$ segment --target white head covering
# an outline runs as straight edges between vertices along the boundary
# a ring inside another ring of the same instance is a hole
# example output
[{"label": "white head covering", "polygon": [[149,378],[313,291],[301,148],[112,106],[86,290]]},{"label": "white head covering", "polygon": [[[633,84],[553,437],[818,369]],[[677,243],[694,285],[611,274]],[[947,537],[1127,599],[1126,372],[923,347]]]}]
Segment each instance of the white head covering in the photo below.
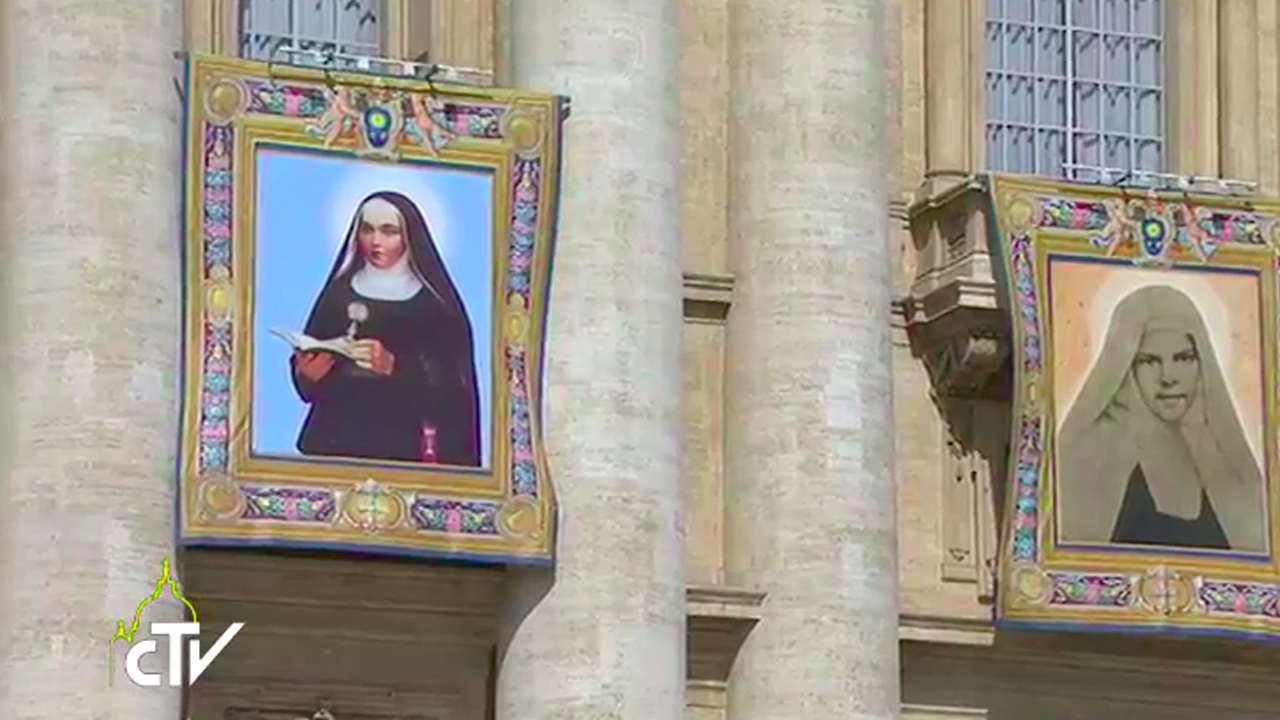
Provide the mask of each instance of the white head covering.
[{"label": "white head covering", "polygon": [[[1229,390],[1199,312],[1186,294],[1167,286],[1150,286],[1133,292],[1118,304],[1111,320],[1103,348],[1058,435],[1056,455],[1059,538],[1065,542],[1109,543],[1132,471],[1140,465],[1156,508],[1163,513],[1192,520],[1200,514],[1202,493],[1207,495],[1233,551],[1262,552],[1268,549],[1263,477],[1246,439]],[[1167,422],[1155,416],[1141,397],[1131,369],[1144,334],[1155,329],[1184,331],[1195,343],[1201,376],[1197,394],[1184,416],[1177,422]]]},{"label": "white head covering", "polygon": [[[359,295],[368,299],[390,301],[402,301],[410,299],[426,285],[412,266],[408,237],[404,237],[404,248],[401,257],[390,268],[378,268],[366,261],[352,277],[350,283],[353,290]],[[347,239],[345,257],[340,273],[350,267],[358,250],[358,234],[361,221],[376,226],[396,223],[404,232],[405,224],[402,214],[392,203],[382,198],[374,197],[364,203]]]}]

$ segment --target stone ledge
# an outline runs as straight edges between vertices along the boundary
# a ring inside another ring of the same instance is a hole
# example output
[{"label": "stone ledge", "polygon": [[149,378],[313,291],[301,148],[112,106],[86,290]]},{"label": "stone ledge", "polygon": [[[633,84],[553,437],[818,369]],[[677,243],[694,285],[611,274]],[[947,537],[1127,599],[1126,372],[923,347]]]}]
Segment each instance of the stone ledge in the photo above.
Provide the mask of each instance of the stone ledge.
[{"label": "stone ledge", "polygon": [[891,219],[905,223],[909,220],[912,201],[906,198],[892,199],[889,203],[889,215]]},{"label": "stone ledge", "polygon": [[704,585],[692,585],[685,590],[689,616],[718,617],[732,618],[756,621],[761,618],[761,607],[765,596],[765,592],[738,588]]},{"label": "stone ledge", "polygon": [[691,683],[701,683],[698,687],[707,690],[716,683],[726,682],[737,654],[750,631],[761,618],[761,609],[765,593],[746,589],[714,586],[693,586],[686,589],[688,636],[688,677]]},{"label": "stone ledge", "polygon": [[984,719],[988,717],[987,710],[980,708],[974,708],[954,706],[944,706],[903,703],[902,714],[903,720],[941,720],[955,718]]},{"label": "stone ledge", "polygon": [[[1184,707],[1187,717],[1274,717],[1274,709],[1280,705],[1280,691],[1275,682],[1275,662],[1262,666],[1246,666],[1224,662],[1193,659],[1201,650],[1217,646],[1222,640],[1167,642],[1160,645],[1186,644],[1181,652],[1149,652],[1154,648],[1138,648],[1126,656],[1115,655],[1115,649],[1139,639],[1133,636],[1087,635],[1069,638],[1038,632],[1015,648],[1008,647],[1011,633],[1003,633],[993,648],[926,643],[903,643],[902,661],[915,688],[951,689],[942,693],[930,693],[929,702],[951,705],[966,705],[977,699],[1017,696],[1074,705],[1153,704]],[[1064,651],[1067,639],[1081,650]]]},{"label": "stone ledge", "polygon": [[685,272],[682,277],[683,281],[683,300],[684,316],[687,321],[715,324],[724,324],[732,298],[734,279],[731,275]]},{"label": "stone ledge", "polygon": [[257,682],[223,682],[202,680],[193,694],[188,720],[237,720],[241,718],[257,720],[281,718],[312,718],[320,708],[330,710],[335,720],[384,718],[388,720],[415,719],[450,719],[459,700],[456,694],[435,692],[392,690],[374,685],[331,683],[319,684],[300,682],[265,681]]},{"label": "stone ledge", "polygon": [[700,680],[688,680],[686,686],[686,706],[690,707],[717,710],[724,710],[727,706],[727,683],[722,681]]},{"label": "stone ledge", "polygon": [[994,644],[996,634],[991,620],[908,614],[901,614],[899,620],[899,640],[951,645],[990,646]]},{"label": "stone ledge", "polygon": [[[501,569],[368,560],[364,558],[227,550],[188,550],[183,553],[181,570],[185,594],[198,606],[208,602],[217,616],[216,606],[236,607],[247,602],[274,613],[281,605],[304,608],[334,608],[380,614],[433,613],[448,616],[493,617],[499,608],[503,575]],[[424,588],[449,587],[450,593],[423,593]]]}]

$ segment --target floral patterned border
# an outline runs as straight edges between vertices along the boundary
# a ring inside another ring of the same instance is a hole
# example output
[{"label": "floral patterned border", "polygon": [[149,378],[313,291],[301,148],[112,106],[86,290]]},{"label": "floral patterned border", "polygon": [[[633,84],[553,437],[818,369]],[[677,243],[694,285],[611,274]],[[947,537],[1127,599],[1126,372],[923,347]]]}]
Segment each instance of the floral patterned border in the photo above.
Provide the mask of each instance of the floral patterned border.
[{"label": "floral patterned border", "polygon": [[[399,81],[394,87],[335,83],[333,78],[277,80],[263,64],[197,57],[189,67],[192,104],[189,125],[193,149],[191,174],[200,182],[187,216],[194,257],[189,258],[189,278],[200,291],[189,295],[188,321],[195,340],[194,377],[188,377],[188,423],[194,422],[193,447],[184,442],[184,539],[194,544],[213,538],[248,538],[292,544],[357,544],[392,554],[417,551],[498,559],[550,560],[554,516],[552,496],[534,420],[537,402],[531,373],[536,371],[543,335],[542,318],[550,261],[552,199],[546,192],[556,179],[560,100],[505,91],[451,96],[441,89]],[[510,149],[509,204],[503,299],[500,363],[495,379],[505,384],[508,467],[494,470],[505,478],[506,500],[431,492],[429,476],[413,486],[370,478],[362,483],[264,482],[239,476],[231,448],[235,389],[237,208],[235,162],[239,128],[260,118],[292,119],[314,144],[393,162],[410,153],[448,161],[449,149],[461,139]]]},{"label": "floral patterned border", "polygon": [[1223,247],[1231,246],[1271,254],[1270,281],[1280,283],[1280,229],[1275,212],[1228,202],[1148,193],[1135,196],[1121,191],[996,176],[990,186],[998,238],[993,244],[1003,257],[1013,318],[1017,375],[1010,506],[1003,553],[1000,617],[1004,622],[1098,627],[1157,624],[1174,630],[1201,629],[1251,634],[1264,627],[1271,632],[1280,631],[1280,623],[1260,626],[1259,621],[1280,620],[1280,573],[1274,565],[1246,569],[1256,578],[1248,581],[1214,577],[1213,563],[1203,563],[1209,570],[1170,557],[1133,559],[1131,571],[1103,571],[1088,567],[1091,563],[1046,558],[1051,539],[1041,532],[1042,493],[1049,468],[1044,439],[1053,426],[1042,398],[1048,392],[1042,309],[1045,300],[1037,277],[1039,236],[1047,230],[1057,238],[1078,237],[1086,253],[1128,258],[1141,267],[1170,267],[1175,263],[1212,263]]}]

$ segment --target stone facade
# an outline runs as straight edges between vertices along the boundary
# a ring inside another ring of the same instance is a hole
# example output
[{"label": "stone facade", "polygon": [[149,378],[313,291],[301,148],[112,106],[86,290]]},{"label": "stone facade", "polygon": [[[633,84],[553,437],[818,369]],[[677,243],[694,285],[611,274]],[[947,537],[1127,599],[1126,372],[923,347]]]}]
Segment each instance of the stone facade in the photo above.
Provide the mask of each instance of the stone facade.
[{"label": "stone facade", "polygon": [[[385,45],[391,54],[490,71],[498,81],[573,95],[550,343],[548,445],[566,519],[555,573],[282,553],[188,551],[178,569],[205,622],[246,621],[246,630],[191,692],[108,688],[92,679],[102,666],[102,618],[125,616],[171,546],[178,333],[179,107],[174,50],[234,53],[238,14],[233,0],[8,0],[0,6],[2,170],[0,344],[6,370],[0,409],[0,719],[182,717],[198,720],[294,720],[326,707],[338,720],[635,719],[777,720],[797,718],[1055,720],[1275,717],[1280,708],[1272,650],[1223,642],[993,633],[990,617],[1007,400],[995,289],[961,177],[982,169],[982,0],[388,0]],[[1271,0],[1168,0],[1171,171],[1256,181],[1265,193],[1280,193],[1280,12]]]}]

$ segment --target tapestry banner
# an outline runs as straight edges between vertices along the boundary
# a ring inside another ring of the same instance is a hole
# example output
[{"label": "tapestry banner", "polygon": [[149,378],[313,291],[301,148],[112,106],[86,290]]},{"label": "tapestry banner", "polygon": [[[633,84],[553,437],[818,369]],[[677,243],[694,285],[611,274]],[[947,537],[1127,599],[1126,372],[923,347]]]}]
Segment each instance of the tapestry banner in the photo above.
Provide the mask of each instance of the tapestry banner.
[{"label": "tapestry banner", "polygon": [[185,343],[179,495],[180,537],[188,545],[293,547],[530,563],[551,561],[556,514],[540,430],[541,367],[556,204],[560,130],[567,106],[562,98],[522,91],[485,89],[197,56],[188,64],[185,247]]},{"label": "tapestry banner", "polygon": [[998,617],[1002,626],[1180,633],[1280,634],[1280,565],[1278,561],[1276,461],[1279,204],[1239,198],[1076,185],[998,176],[990,179],[996,241],[1013,326],[1015,381]]}]

